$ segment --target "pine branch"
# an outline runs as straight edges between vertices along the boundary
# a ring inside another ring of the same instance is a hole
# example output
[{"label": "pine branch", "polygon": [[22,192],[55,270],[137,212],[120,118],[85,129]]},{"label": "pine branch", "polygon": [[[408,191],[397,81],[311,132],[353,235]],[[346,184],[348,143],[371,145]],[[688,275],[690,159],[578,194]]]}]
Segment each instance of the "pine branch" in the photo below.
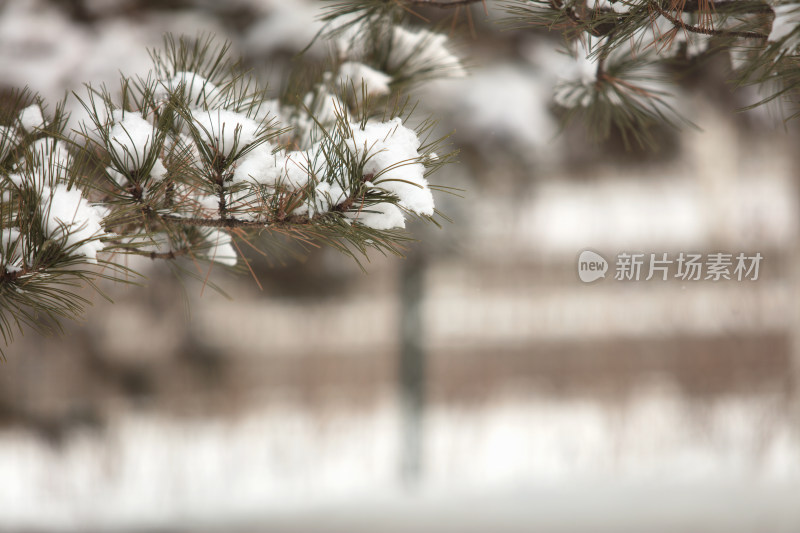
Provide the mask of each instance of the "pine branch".
[{"label": "pine branch", "polygon": [[746,31],[720,30],[687,24],[680,19],[674,16],[662,8],[657,1],[652,1],[647,3],[662,16],[672,23],[676,28],[698,34],[713,36],[719,36],[767,40],[768,35],[763,33]]},{"label": "pine branch", "polygon": [[396,0],[400,3],[406,5],[410,5],[443,9],[450,9],[480,3],[485,6],[486,0]]},{"label": "pine branch", "polygon": [[[349,75],[335,65],[293,102],[272,100],[229,55],[229,44],[218,45],[208,35],[194,39],[166,37],[164,49],[151,51],[154,68],[145,78],[121,78],[119,93],[89,85],[85,94],[77,96],[89,116],[75,136],[65,133],[62,109],[50,120],[39,119],[41,108],[16,106],[11,117],[0,117],[0,177],[3,199],[0,209],[0,334],[10,343],[13,329],[30,327],[44,333],[44,316],[60,329],[60,320],[79,317],[88,301],[75,291],[85,284],[100,291],[94,281],[130,273],[113,259],[127,253],[175,263],[183,257],[235,266],[239,253],[235,238],[254,246],[259,235],[280,235],[305,247],[328,245],[355,258],[371,250],[401,255],[409,237],[403,230],[408,215],[432,221],[436,211],[427,177],[451,158],[432,154],[441,143],[419,139],[430,126],[425,121],[417,132],[403,125],[404,104],[380,118],[369,103],[373,94],[398,102],[399,82],[390,88],[389,81],[400,74],[380,74],[354,62]],[[426,51],[428,33],[397,33],[388,40],[365,25],[356,30],[396,49],[388,61],[398,63],[398,50],[437,61],[452,61],[450,54]],[[401,57],[406,80],[427,75],[440,65],[420,64],[408,55]],[[363,92],[359,97],[355,90],[357,80]],[[351,77],[364,73],[370,80]]]}]

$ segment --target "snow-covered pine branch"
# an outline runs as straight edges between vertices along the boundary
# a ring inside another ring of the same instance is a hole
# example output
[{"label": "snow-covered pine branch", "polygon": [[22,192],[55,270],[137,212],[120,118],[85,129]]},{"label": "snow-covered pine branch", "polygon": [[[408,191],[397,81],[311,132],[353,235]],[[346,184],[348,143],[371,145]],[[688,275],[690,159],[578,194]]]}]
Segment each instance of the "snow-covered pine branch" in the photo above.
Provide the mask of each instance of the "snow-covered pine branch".
[{"label": "snow-covered pine branch", "polygon": [[677,2],[670,0],[509,0],[500,3],[507,16],[507,22],[515,27],[557,30],[566,38],[568,51],[575,60],[574,68],[563,73],[562,79],[556,88],[555,103],[565,111],[567,119],[578,116],[597,137],[604,138],[614,129],[624,137],[636,139],[641,144],[652,144],[651,129],[664,125],[672,126],[687,122],[678,115],[681,92],[677,84],[690,73],[720,52],[731,65],[729,77],[734,85],[756,84],[766,95],[756,106],[776,98],[785,98],[796,105],[800,88],[800,56],[798,52],[800,25],[797,2],[791,1],[751,0],[689,0]]},{"label": "snow-covered pine branch", "polygon": [[[797,0],[395,0],[351,0],[332,3],[325,18],[328,35],[334,35],[346,55],[363,57],[366,65],[392,71],[392,83],[404,83],[403,69],[407,67],[416,72],[414,79],[424,78],[422,63],[436,65],[430,72],[458,74],[460,66],[448,68],[452,57],[444,36],[395,25],[410,12],[422,19],[433,12],[451,11],[454,24],[460,10],[474,9],[474,13],[488,13],[487,4],[495,4],[505,15],[505,24],[528,31],[556,32],[567,41],[564,52],[574,60],[572,67],[563,69],[552,99],[557,115],[566,121],[577,119],[586,126],[593,138],[605,139],[613,134],[621,136],[626,145],[655,146],[658,136],[653,133],[691,122],[685,120],[680,83],[714,57],[722,56],[730,65],[729,79],[734,87],[753,83],[765,97],[749,108],[780,98],[797,105],[800,88],[800,20]],[[361,35],[364,27],[388,44],[373,50],[352,35]],[[433,44],[420,53],[404,53],[426,39]],[[542,46],[559,47],[558,42],[542,39]]]},{"label": "snow-covered pine branch", "polygon": [[[166,38],[164,49],[152,51],[153,69],[146,77],[123,77],[118,92],[88,84],[85,93],[76,94],[88,117],[76,131],[67,131],[61,105],[50,119],[39,101],[22,92],[13,113],[0,121],[0,178],[3,200],[0,216],[0,330],[7,343],[25,325],[44,330],[43,315],[53,323],[80,315],[87,301],[78,293],[79,287],[126,271],[124,256],[131,253],[155,259],[205,261],[233,267],[242,263],[240,240],[254,246],[273,233],[300,243],[325,243],[352,255],[373,249],[400,254],[408,237],[404,230],[408,216],[432,221],[436,213],[433,192],[427,177],[451,158],[442,154],[442,139],[430,139],[431,121],[410,118],[408,100],[400,97],[398,88],[443,61],[448,68],[461,69],[454,55],[442,54],[443,39],[423,33],[394,47],[419,56],[415,65],[395,52],[396,63],[383,72],[360,52],[350,57],[338,50],[340,60],[301,91],[273,98],[230,58],[228,45],[218,45],[210,38]],[[387,39],[362,28],[378,45],[395,44],[403,29],[391,30]],[[373,100],[379,99],[384,111],[375,114]]]},{"label": "snow-covered pine branch", "polygon": [[10,109],[22,109],[0,117],[3,123],[0,141],[0,189],[3,193],[0,208],[0,331],[6,343],[12,339],[14,330],[27,326],[41,332],[57,329],[61,318],[71,318],[81,313],[88,302],[78,291],[82,285],[93,285],[98,278],[111,278],[127,270],[122,266],[108,261],[98,254],[104,249],[107,235],[103,225],[110,209],[87,199],[88,181],[76,173],[77,163],[71,139],[64,135],[65,123],[61,105],[57,106],[52,117],[48,117],[41,103],[23,90],[12,98]]}]

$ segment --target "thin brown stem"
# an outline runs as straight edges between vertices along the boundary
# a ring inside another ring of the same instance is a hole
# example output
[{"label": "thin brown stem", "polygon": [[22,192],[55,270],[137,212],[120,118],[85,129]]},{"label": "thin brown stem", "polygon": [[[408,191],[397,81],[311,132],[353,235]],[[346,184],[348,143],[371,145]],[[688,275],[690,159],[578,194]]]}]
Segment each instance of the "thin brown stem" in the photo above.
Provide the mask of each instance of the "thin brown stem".
[{"label": "thin brown stem", "polygon": [[262,228],[274,221],[255,221],[238,219],[234,217],[216,218],[194,217],[185,217],[174,215],[167,214],[163,215],[157,215],[161,220],[183,226],[209,227],[224,228]]},{"label": "thin brown stem", "polygon": [[485,0],[448,0],[444,1],[436,0],[398,0],[401,4],[417,6],[432,7],[442,9],[447,9],[479,3],[485,4]]},{"label": "thin brown stem", "polygon": [[159,259],[172,260],[176,259],[179,257],[184,256],[188,254],[190,250],[187,248],[181,248],[177,250],[171,250],[167,252],[157,252],[153,251],[149,252],[137,250],[134,249],[129,251],[131,253],[148,257],[153,260]]},{"label": "thin brown stem", "polygon": [[601,36],[613,30],[613,26],[607,31],[603,31],[598,28],[592,27],[588,24],[578,15],[573,6],[564,6],[562,0],[550,0],[550,4],[552,8],[558,11],[563,10],[570,21],[577,26],[582,26],[585,31],[595,36]]},{"label": "thin brown stem", "polygon": [[[589,22],[599,14],[607,14],[613,11],[609,8],[589,9],[587,19],[578,14],[574,6],[566,6],[562,0],[550,0],[551,7],[558,11],[563,11],[565,15],[572,23],[593,36],[607,36],[615,31],[616,25],[612,22],[593,25]],[[694,33],[715,36],[726,36],[767,40],[768,35],[758,32],[719,30],[689,24],[665,10],[656,1],[652,1],[647,4],[664,17],[676,27]],[[740,13],[767,14],[773,13],[772,8],[766,3],[756,0],[739,2],[738,0],[727,0],[727,1],[711,4],[714,12],[724,12],[730,10],[735,10]],[[681,12],[704,12],[703,3],[699,0],[687,0],[681,8]],[[620,13],[619,17],[625,17],[624,13]]]},{"label": "thin brown stem", "polygon": [[109,241],[109,243],[118,247],[125,253],[147,257],[153,260],[160,259],[173,260],[191,253],[191,249],[187,247],[183,247],[175,250],[170,250],[165,252],[149,251],[139,249],[132,247],[128,244],[117,240]]},{"label": "thin brown stem", "polygon": [[711,28],[706,28],[685,23],[682,19],[675,17],[660,6],[657,1],[653,1],[648,4],[676,27],[687,31],[693,33],[714,36],[725,36],[745,38],[760,39],[764,40],[768,38],[768,35],[759,32],[743,31],[719,30]]}]

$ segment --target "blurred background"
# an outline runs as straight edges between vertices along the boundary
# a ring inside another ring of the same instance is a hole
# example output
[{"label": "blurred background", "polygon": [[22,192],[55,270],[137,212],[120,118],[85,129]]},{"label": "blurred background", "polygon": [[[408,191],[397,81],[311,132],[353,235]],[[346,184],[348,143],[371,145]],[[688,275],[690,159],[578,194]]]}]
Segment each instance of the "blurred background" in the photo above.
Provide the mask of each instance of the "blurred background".
[{"label": "blurred background", "polygon": [[[211,272],[230,297],[177,278],[163,265],[147,261],[131,264],[147,274],[146,286],[106,285],[113,306],[97,297],[85,320],[54,339],[27,335],[10,346],[0,370],[0,531],[181,532],[185,531],[468,532],[799,532],[800,520],[800,248],[798,237],[797,132],[765,108],[736,113],[757,96],[747,88],[735,91],[723,81],[730,60],[722,54],[702,59],[676,89],[681,110],[702,128],[656,132],[660,150],[625,150],[619,138],[592,144],[577,124],[562,130],[551,105],[552,88],[565,64],[554,39],[534,31],[508,31],[494,22],[503,15],[491,3],[458,12],[419,11],[453,34],[456,49],[472,70],[467,78],[432,82],[416,90],[421,117],[431,112],[462,154],[433,181],[463,190],[463,198],[439,194],[436,205],[453,220],[439,229],[417,226],[407,260],[371,256],[364,274],[353,261],[332,250],[314,250],[301,258],[250,259],[263,290],[249,276]],[[0,0],[0,92],[27,85],[53,103],[86,82],[117,86],[118,72],[146,74],[150,62],[145,47],[159,46],[163,34],[215,33],[278,93],[293,62],[324,59],[322,44],[295,58],[317,33],[320,4],[310,0]],[[612,260],[621,252],[762,254],[758,281],[614,281]],[[607,279],[584,285],[577,277],[577,256],[588,247],[612,261]],[[69,103],[75,125],[82,115],[73,98]]]}]

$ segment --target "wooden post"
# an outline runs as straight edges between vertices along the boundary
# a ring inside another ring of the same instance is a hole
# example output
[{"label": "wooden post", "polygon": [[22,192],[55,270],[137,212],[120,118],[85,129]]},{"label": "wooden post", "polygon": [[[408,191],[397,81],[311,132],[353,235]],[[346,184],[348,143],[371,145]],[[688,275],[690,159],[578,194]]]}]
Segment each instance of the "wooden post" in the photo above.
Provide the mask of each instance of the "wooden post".
[{"label": "wooden post", "polygon": [[414,249],[403,262],[401,273],[400,296],[401,303],[400,320],[400,352],[398,372],[401,416],[401,478],[407,486],[416,485],[421,477],[422,469],[422,432],[424,403],[425,357],[423,342],[422,306],[425,263],[422,250]]}]

